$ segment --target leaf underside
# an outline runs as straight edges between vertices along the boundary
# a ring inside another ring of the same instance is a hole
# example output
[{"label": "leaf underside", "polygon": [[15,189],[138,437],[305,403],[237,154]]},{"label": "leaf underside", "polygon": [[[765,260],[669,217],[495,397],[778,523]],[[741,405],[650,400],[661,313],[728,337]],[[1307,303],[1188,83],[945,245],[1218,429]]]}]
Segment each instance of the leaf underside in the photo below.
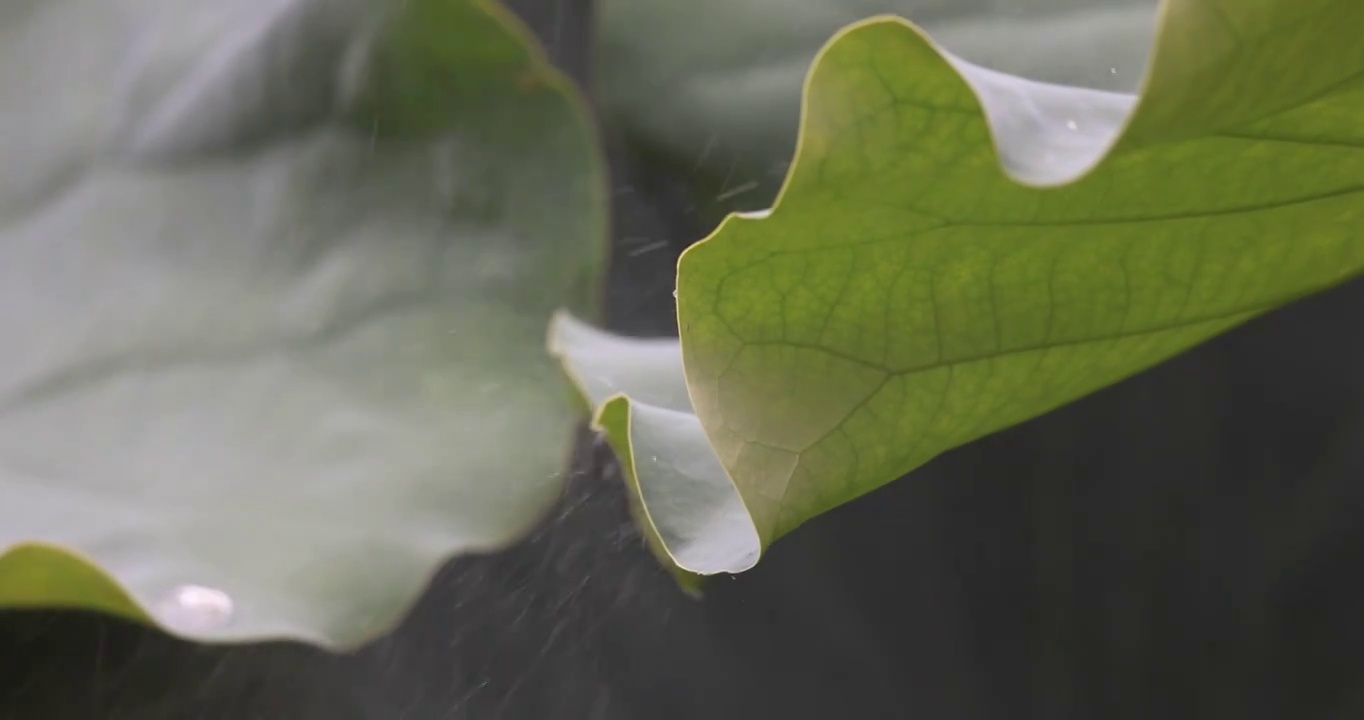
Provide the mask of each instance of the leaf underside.
[{"label": "leaf underside", "polygon": [[[682,409],[707,438],[714,462],[697,462],[691,436],[657,446],[657,466],[719,467],[747,511],[739,519],[714,517],[735,540],[693,573],[729,572],[755,559],[744,532],[755,532],[762,548],[806,520],[901,476],[947,449],[1034,417],[1146,368],[1275,307],[1358,276],[1364,268],[1364,50],[1355,29],[1364,26],[1364,5],[1345,0],[1318,2],[1167,0],[1146,80],[1137,96],[1047,84],[984,69],[951,55],[903,19],[879,16],[844,29],[822,49],[806,79],[798,150],[780,194],[769,212],[730,215],[711,236],[685,251],[678,270],[679,348],[690,403]],[[695,513],[695,504],[661,504],[647,510],[656,525],[706,526],[706,518],[659,520],[663,515]],[[677,379],[644,373],[613,389],[633,398]],[[650,478],[637,446],[631,450],[640,487],[665,480]],[[708,477],[697,485],[720,487],[719,477]]]}]

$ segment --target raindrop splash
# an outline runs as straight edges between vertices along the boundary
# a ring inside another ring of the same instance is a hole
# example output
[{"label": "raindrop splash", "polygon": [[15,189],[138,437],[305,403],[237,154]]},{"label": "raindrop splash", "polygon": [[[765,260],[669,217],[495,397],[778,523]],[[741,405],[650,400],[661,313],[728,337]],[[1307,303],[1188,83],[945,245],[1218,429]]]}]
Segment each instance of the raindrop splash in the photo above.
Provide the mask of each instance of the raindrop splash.
[{"label": "raindrop splash", "polygon": [[168,626],[187,631],[206,631],[220,628],[226,625],[232,620],[234,612],[234,602],[228,594],[220,590],[200,585],[187,584],[174,587],[157,605],[157,614]]}]

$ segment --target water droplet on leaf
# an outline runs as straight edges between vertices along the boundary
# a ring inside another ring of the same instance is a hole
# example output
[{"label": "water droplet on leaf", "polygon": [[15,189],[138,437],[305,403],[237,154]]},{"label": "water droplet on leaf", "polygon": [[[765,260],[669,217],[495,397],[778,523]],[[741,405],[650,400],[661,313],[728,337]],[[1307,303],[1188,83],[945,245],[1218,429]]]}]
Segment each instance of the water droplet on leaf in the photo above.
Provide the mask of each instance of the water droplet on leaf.
[{"label": "water droplet on leaf", "polygon": [[223,591],[200,585],[187,584],[174,587],[158,604],[157,615],[167,624],[178,629],[189,631],[203,631],[221,628],[231,621],[234,613],[234,603],[231,597]]}]

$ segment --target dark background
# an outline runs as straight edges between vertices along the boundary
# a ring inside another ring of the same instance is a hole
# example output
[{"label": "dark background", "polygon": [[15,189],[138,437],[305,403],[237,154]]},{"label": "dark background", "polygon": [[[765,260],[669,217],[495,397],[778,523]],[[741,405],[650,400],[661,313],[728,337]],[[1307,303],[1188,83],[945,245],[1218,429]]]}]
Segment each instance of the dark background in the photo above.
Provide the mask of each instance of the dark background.
[{"label": "dark background", "polygon": [[[76,613],[0,612],[0,719],[31,720],[641,720],[883,718],[969,719],[1364,718],[1364,503],[1364,283],[1356,282],[1263,318],[1153,370],[1032,422],[949,453],[904,479],[810,523],[774,547],[755,570],[733,579],[716,579],[703,602],[684,598],[648,555],[630,524],[612,458],[585,435],[564,501],[534,537],[496,556],[457,560],[441,573],[416,611],[395,634],[347,657],[286,644],[226,648],[194,646],[113,619]],[[645,335],[673,333],[672,274],[676,253],[709,230],[680,179],[636,156],[608,129],[616,205],[616,258],[608,294],[612,328]],[[515,1],[566,70],[586,81],[590,8],[580,0]]]}]

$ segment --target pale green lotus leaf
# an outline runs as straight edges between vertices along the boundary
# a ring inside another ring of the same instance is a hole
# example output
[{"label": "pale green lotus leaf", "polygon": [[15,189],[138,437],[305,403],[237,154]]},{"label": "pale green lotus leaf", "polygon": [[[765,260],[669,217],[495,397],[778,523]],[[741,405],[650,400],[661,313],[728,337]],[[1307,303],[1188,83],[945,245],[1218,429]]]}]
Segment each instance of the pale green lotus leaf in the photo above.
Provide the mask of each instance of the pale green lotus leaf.
[{"label": "pale green lotus leaf", "polygon": [[283,637],[334,647],[351,647],[394,626],[441,563],[454,554],[502,547],[526,533],[558,496],[571,439],[572,406],[543,347],[543,325],[560,304],[591,317],[605,224],[603,175],[592,132],[573,92],[507,11],[482,0],[22,0],[0,10],[0,308],[0,607],[63,606],[124,614],[198,640],[221,642]]}]

